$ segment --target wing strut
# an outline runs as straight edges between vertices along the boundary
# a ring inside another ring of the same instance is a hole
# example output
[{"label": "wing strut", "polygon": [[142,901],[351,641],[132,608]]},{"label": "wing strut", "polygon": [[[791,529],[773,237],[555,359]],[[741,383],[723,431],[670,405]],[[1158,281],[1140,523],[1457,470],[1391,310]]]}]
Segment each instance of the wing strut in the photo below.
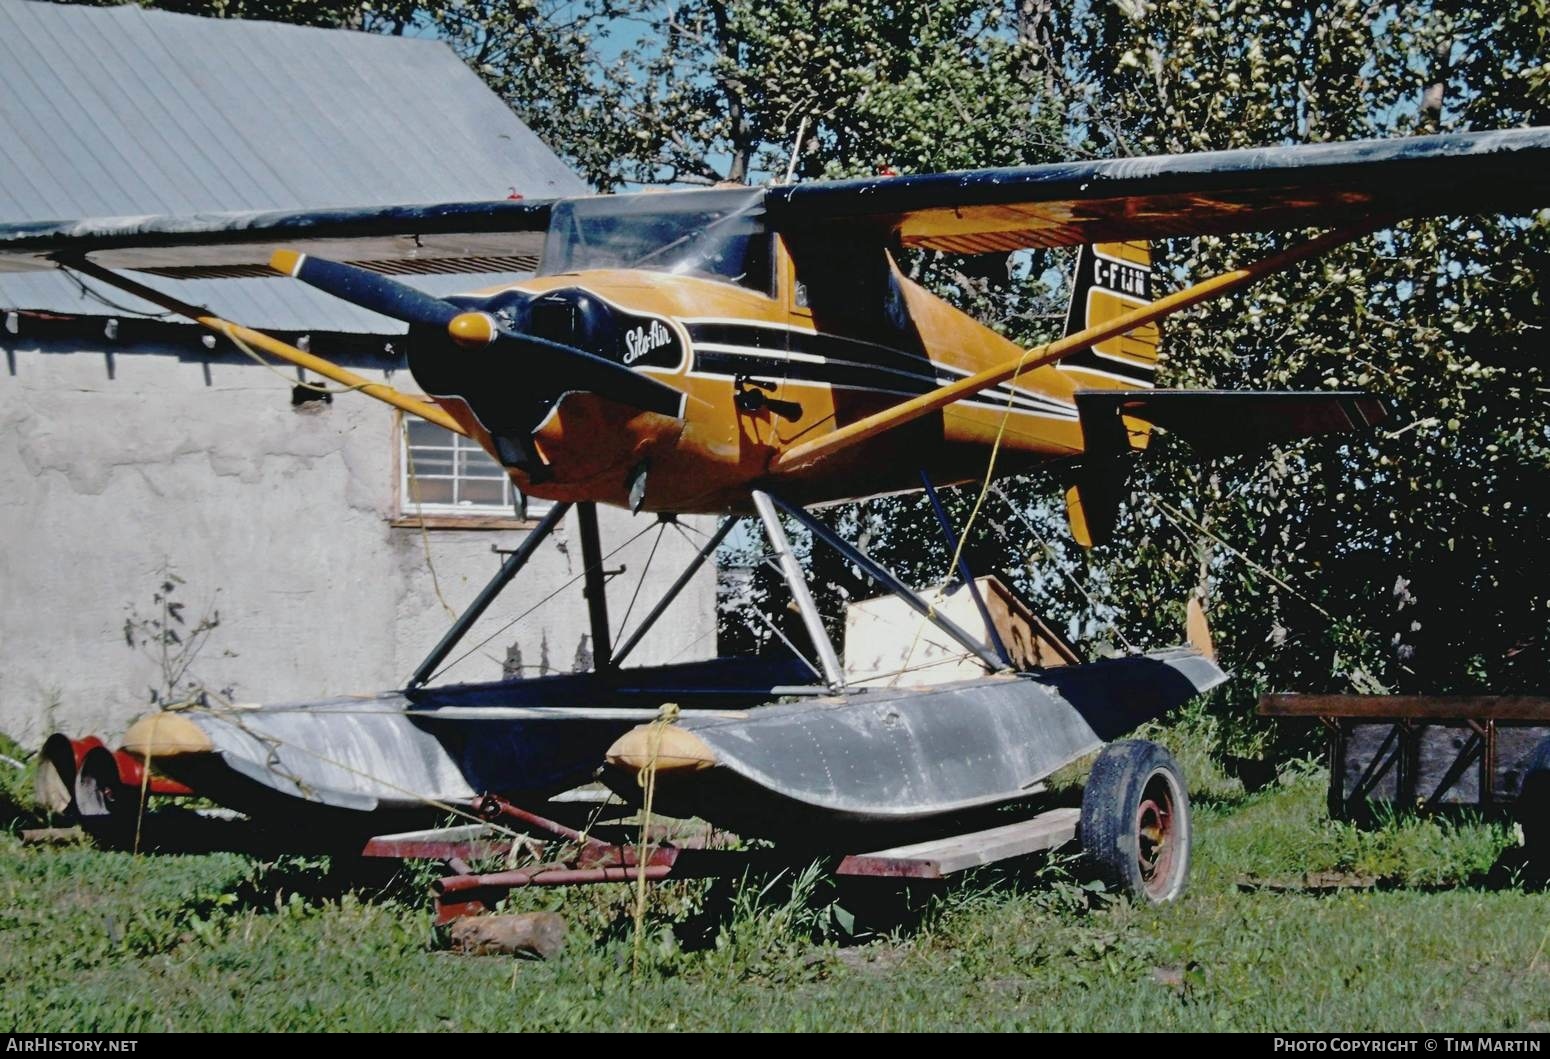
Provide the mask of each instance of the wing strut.
[{"label": "wing strut", "polygon": [[83,257],[60,263],[167,310],[187,318],[216,333],[236,338],[265,352],[410,413],[458,434],[466,435],[465,429],[442,408],[410,396],[388,385],[373,382],[344,368],[263,333],[228,321],[204,309],[179,300],[162,292],[116,273]]},{"label": "wing strut", "polygon": [[1333,230],[1241,268],[1219,274],[1146,305],[1041,346],[1029,348],[1021,356],[840,427],[822,437],[781,451],[771,462],[770,471],[789,473],[806,469],[831,454],[935,412],[955,402],[1076,353],[1091,346],[1210,299],[1226,295],[1302,261],[1386,227],[1392,220],[1385,217],[1370,219],[1358,225]]}]

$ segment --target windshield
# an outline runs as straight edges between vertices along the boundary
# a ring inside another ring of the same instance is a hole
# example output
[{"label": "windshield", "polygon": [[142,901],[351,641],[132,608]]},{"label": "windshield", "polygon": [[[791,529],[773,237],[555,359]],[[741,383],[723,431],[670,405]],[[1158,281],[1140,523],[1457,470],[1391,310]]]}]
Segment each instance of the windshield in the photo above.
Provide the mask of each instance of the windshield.
[{"label": "windshield", "polygon": [[770,236],[764,224],[763,191],[739,188],[735,190],[614,196],[562,201],[554,205],[539,276],[599,269],[641,269],[716,279],[772,295],[773,265]]}]

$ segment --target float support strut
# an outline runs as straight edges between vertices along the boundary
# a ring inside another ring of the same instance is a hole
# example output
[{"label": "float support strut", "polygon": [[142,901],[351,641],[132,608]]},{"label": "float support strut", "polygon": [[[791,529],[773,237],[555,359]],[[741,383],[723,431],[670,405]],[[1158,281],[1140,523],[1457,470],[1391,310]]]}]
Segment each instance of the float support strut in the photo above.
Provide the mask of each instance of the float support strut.
[{"label": "float support strut", "polygon": [[459,617],[411,676],[406,686],[408,690],[414,690],[424,686],[433,676],[440,665],[515,576],[526,564],[532,555],[564,516],[571,505],[558,501],[505,561],[497,573]]}]

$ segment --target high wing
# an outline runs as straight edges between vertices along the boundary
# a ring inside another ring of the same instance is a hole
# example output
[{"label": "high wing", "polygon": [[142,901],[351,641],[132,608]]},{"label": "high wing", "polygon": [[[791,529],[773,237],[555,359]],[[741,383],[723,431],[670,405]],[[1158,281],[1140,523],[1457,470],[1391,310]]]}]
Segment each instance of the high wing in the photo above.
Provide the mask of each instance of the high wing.
[{"label": "high wing", "polygon": [[[1365,218],[1523,211],[1542,207],[1550,164],[1550,128],[1537,128],[1110,160],[776,186],[764,194],[768,221],[778,231],[861,228],[911,247],[972,254],[1086,243],[1339,224]],[[176,279],[272,275],[264,265],[276,244],[389,274],[531,271],[541,255],[552,202],[502,200],[383,207],[115,218],[0,225],[0,272],[45,269],[87,254],[104,267],[133,269]]]},{"label": "high wing", "polygon": [[1545,206],[1550,182],[1550,127],[1199,153],[801,184],[771,189],[765,199],[771,224],[782,231],[831,230],[841,223],[886,233],[903,245],[960,254],[1005,252],[1017,249],[1271,229],[1337,225],[1377,217],[1526,212]]},{"label": "high wing", "polygon": [[[1069,163],[777,186],[766,191],[763,204],[771,227],[786,232],[864,230],[906,246],[972,254],[1064,245],[1339,224],[1378,217],[1526,211],[1543,207],[1550,168],[1550,128],[1537,128]],[[541,257],[552,201],[502,200],[381,207],[115,218],[0,225],[0,271],[34,271],[89,254],[98,264],[179,279],[273,275],[264,265],[277,244],[388,274],[530,271]],[[674,197],[719,194],[681,190]]]},{"label": "high wing", "polygon": [[140,271],[173,279],[273,277],[268,261],[277,244],[389,275],[532,271],[538,265],[549,223],[551,200],[502,200],[494,201],[375,207],[110,218],[0,225],[0,272],[44,270],[86,255],[102,267]]}]

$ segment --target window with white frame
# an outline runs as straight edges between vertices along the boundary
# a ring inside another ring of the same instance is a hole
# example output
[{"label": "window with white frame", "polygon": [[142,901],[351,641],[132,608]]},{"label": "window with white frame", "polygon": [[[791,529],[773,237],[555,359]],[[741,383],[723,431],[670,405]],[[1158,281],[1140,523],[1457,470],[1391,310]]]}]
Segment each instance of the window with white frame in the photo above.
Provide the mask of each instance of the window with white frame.
[{"label": "window with white frame", "polygon": [[472,440],[414,416],[403,416],[400,437],[401,513],[408,516],[476,516],[537,517],[549,509],[551,502],[526,497],[514,486],[504,468]]}]

